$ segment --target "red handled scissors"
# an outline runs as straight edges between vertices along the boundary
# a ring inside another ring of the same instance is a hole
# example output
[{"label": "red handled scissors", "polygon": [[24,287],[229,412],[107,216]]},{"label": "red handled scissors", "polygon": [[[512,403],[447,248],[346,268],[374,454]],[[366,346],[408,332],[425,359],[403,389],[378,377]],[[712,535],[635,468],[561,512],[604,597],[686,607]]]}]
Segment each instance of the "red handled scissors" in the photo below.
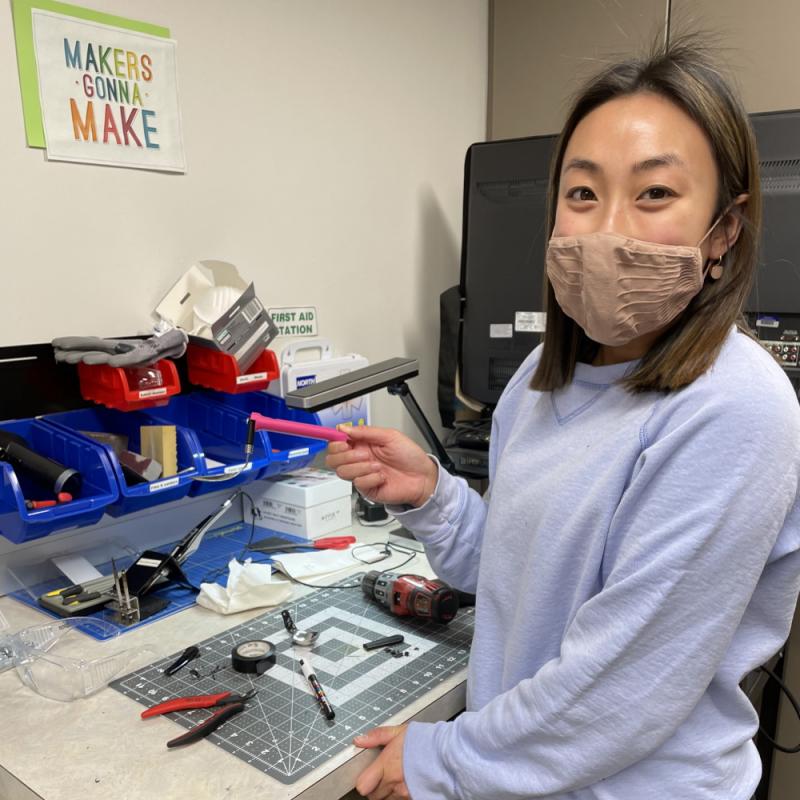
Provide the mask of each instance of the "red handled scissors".
[{"label": "red handled scissors", "polygon": [[336,550],[345,549],[356,542],[356,537],[351,535],[350,536],[330,537],[317,539],[310,543],[310,545],[317,549],[334,549]]},{"label": "red handled scissors", "polygon": [[304,543],[287,541],[286,545],[277,545],[271,544],[266,547],[259,547],[258,542],[251,545],[249,549],[260,552],[267,553],[282,553],[297,550],[306,550],[313,549],[324,550],[328,549],[339,550],[345,549],[356,542],[356,537],[351,535],[349,536],[343,536],[322,538]]},{"label": "red handled scissors", "polygon": [[258,690],[252,690],[244,695],[235,694],[229,691],[211,695],[189,696],[181,697],[166,701],[151,707],[140,713],[143,719],[173,712],[205,708],[211,708],[216,709],[212,716],[195,726],[182,735],[167,742],[167,747],[171,748],[192,743],[206,737],[229,719],[244,710],[246,702],[256,694]]}]

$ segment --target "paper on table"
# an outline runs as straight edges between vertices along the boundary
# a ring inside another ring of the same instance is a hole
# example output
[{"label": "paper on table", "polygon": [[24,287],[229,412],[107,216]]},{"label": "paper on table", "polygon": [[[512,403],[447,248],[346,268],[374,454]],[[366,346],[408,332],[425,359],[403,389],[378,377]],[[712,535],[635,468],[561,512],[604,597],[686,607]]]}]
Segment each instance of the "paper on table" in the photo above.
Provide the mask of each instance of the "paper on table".
[{"label": "paper on table", "polygon": [[302,580],[337,572],[352,567],[357,563],[351,553],[351,547],[344,550],[323,550],[315,552],[273,555],[272,559],[274,567],[290,577]]},{"label": "paper on table", "polygon": [[59,570],[71,580],[75,585],[80,584],[103,576],[87,559],[81,556],[72,555],[55,557],[52,560]]}]

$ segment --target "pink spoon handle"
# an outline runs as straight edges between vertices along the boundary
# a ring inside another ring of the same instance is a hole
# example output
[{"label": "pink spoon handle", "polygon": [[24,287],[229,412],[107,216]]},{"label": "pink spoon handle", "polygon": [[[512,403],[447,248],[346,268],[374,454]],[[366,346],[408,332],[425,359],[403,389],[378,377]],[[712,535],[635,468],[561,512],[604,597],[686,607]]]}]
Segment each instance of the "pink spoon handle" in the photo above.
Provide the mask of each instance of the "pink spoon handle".
[{"label": "pink spoon handle", "polygon": [[264,430],[332,441],[347,441],[348,437],[343,431],[318,425],[267,417],[254,412],[250,414],[250,418],[256,422],[256,430]]}]

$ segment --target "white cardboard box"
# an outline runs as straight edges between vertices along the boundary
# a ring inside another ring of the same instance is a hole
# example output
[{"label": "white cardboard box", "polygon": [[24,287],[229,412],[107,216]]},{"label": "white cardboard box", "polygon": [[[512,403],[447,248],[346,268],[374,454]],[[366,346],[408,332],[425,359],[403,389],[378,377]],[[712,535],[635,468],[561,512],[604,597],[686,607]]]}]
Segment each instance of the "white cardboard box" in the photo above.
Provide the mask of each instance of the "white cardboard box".
[{"label": "white cardboard box", "polygon": [[254,498],[257,511],[257,524],[282,532],[313,539],[351,527],[352,522],[351,505],[351,484],[337,477],[333,471],[316,468],[307,468],[268,479],[262,482],[263,490],[256,492]]}]

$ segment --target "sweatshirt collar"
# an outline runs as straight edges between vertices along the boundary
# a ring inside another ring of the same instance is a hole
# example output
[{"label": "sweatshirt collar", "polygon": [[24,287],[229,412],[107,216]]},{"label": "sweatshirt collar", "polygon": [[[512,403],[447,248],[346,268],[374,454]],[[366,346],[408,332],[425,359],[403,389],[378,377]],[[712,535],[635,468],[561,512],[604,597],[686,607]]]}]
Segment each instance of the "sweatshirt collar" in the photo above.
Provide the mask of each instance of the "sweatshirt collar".
[{"label": "sweatshirt collar", "polygon": [[640,363],[640,359],[636,360],[601,366],[595,366],[581,362],[576,363],[573,380],[603,386],[609,385],[617,381],[634,370],[636,366]]}]

